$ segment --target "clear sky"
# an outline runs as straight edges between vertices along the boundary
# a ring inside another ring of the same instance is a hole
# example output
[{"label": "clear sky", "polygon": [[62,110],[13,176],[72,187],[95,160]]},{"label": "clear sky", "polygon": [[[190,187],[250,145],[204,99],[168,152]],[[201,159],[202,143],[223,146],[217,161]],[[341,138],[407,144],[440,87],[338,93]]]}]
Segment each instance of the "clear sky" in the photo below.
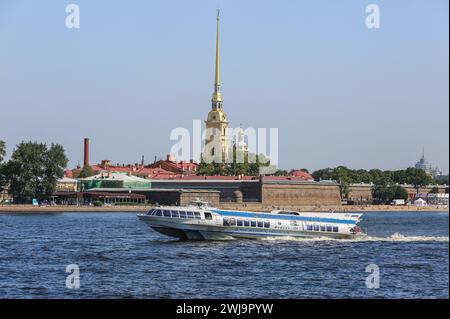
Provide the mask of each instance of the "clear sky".
[{"label": "clear sky", "polygon": [[[345,165],[352,168],[401,169],[412,165],[419,159],[424,145],[427,159],[449,173],[449,86],[448,0],[398,0],[394,1],[324,0],[299,1],[207,0],[110,1],[102,0],[40,1],[0,0],[0,138],[7,142],[9,155],[16,144],[23,140],[63,143],[70,160],[70,167],[82,162],[83,137],[91,137],[91,163],[110,158],[115,163],[136,163],[144,154],[147,161],[153,161],[154,156],[164,157],[174,143],[169,140],[170,131],[176,127],[192,128],[192,119],[206,120],[213,88],[216,8],[221,7],[222,88],[225,108],[232,127],[279,127],[279,163],[282,168],[307,168],[311,170],[330,166]],[[81,29],[67,29],[65,8],[68,3],[78,4],[81,11]],[[379,4],[381,29],[367,29],[365,6],[370,3]]]}]

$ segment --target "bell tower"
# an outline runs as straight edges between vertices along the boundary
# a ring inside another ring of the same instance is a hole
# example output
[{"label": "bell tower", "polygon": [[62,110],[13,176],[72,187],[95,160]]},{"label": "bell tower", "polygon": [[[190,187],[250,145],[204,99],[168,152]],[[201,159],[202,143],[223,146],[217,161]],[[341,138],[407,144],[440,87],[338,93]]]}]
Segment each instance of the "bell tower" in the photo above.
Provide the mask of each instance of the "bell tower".
[{"label": "bell tower", "polygon": [[228,139],[226,134],[226,130],[229,123],[226,114],[223,109],[223,97],[221,91],[220,68],[220,34],[219,30],[220,20],[220,12],[218,9],[217,16],[216,47],[215,66],[215,75],[214,90],[211,101],[212,105],[212,109],[208,114],[206,122],[205,120],[206,128],[206,136],[205,147],[202,156],[208,160],[206,161],[224,162],[224,161],[228,154]]}]

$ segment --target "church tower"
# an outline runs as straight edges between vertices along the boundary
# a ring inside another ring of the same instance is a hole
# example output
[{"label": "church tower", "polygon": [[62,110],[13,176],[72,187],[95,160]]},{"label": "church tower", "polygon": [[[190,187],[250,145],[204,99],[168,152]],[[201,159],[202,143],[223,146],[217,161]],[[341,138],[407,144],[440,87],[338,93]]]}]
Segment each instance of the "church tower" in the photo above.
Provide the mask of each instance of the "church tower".
[{"label": "church tower", "polygon": [[220,68],[220,35],[219,30],[220,16],[220,12],[218,9],[217,18],[216,45],[215,77],[214,90],[211,101],[212,103],[212,108],[207,117],[206,124],[206,136],[205,147],[202,156],[208,162],[214,161],[223,163],[228,154],[228,139],[226,134],[226,130],[229,123],[226,114],[223,109],[223,97],[221,91]]}]

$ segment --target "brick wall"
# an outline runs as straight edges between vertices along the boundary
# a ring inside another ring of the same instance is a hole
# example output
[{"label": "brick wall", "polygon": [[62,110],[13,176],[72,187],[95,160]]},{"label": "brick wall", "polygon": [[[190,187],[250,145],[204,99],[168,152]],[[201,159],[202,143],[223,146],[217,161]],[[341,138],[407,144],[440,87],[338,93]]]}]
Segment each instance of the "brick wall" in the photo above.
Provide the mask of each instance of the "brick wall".
[{"label": "brick wall", "polygon": [[275,182],[264,182],[262,185],[262,204],[269,206],[271,205],[276,206],[281,205],[285,206],[308,205],[314,205],[318,206],[323,205],[340,205],[341,201],[340,196],[339,186],[334,183],[306,182],[290,182],[279,181]]}]

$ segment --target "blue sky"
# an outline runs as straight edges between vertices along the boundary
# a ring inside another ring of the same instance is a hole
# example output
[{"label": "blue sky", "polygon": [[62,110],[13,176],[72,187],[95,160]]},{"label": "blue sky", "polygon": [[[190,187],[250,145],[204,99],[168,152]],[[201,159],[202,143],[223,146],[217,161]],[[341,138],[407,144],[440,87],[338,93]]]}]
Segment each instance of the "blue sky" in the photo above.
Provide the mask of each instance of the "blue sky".
[{"label": "blue sky", "polygon": [[[1,0],[0,8],[0,137],[7,142],[9,154],[22,139],[61,143],[65,147],[72,167],[82,160],[82,137],[91,137],[91,163],[110,158],[115,163],[139,162],[142,154],[149,161],[165,155],[173,144],[169,139],[170,131],[176,127],[192,128],[192,119],[205,119],[210,106],[213,83],[216,7],[221,7],[222,88],[225,108],[232,126],[279,128],[279,163],[282,168],[318,168],[341,165],[356,168],[400,169],[414,164],[420,156],[423,144],[428,159],[447,173],[449,165],[448,24],[448,0],[344,1],[289,1],[187,0],[133,1],[79,0],[65,1],[43,0],[39,1]],[[77,30],[65,28],[65,6],[70,3],[78,4],[81,12],[81,28]],[[370,3],[378,4],[381,12],[381,29],[365,28],[365,6]]]}]

